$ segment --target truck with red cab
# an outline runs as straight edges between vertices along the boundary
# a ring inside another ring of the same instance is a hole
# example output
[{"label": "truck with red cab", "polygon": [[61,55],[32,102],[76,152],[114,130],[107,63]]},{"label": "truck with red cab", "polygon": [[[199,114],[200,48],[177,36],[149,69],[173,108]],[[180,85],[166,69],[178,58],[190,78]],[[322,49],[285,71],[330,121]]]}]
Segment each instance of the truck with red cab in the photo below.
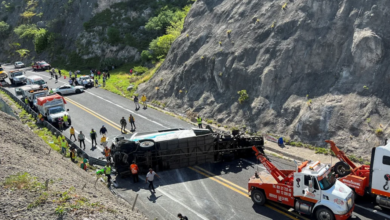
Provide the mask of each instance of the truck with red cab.
[{"label": "truck with red cab", "polygon": [[248,192],[255,204],[263,205],[268,200],[286,205],[294,208],[297,212],[308,215],[314,215],[315,218],[321,220],[344,220],[350,217],[354,209],[354,193],[348,186],[336,179],[329,165],[320,163],[319,161],[305,161],[294,170],[280,170],[273,165],[256,147],[253,147],[257,157],[268,172],[262,171],[249,179],[248,188]]},{"label": "truck with red cab", "polygon": [[32,66],[33,70],[33,71],[44,70],[49,70],[51,69],[51,65],[44,61],[38,61],[34,62]]}]

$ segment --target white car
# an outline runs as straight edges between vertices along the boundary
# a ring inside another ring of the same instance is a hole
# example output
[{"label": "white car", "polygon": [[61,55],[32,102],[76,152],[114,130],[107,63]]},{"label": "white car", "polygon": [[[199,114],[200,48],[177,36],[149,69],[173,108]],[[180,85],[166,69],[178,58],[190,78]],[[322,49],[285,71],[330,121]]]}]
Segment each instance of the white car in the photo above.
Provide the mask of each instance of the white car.
[{"label": "white car", "polygon": [[85,86],[85,88],[89,87],[93,87],[94,85],[94,83],[91,77],[87,75],[82,75],[84,76],[81,76],[78,78],[76,80],[79,86],[80,85]]},{"label": "white car", "polygon": [[68,85],[64,85],[57,88],[53,89],[53,92],[58,94],[61,95],[80,93],[84,91],[84,87],[82,86],[74,86],[67,84]]},{"label": "white car", "polygon": [[15,62],[14,67],[17,68],[24,68],[25,66],[26,65],[22,62],[20,61],[16,61],[18,62]]}]

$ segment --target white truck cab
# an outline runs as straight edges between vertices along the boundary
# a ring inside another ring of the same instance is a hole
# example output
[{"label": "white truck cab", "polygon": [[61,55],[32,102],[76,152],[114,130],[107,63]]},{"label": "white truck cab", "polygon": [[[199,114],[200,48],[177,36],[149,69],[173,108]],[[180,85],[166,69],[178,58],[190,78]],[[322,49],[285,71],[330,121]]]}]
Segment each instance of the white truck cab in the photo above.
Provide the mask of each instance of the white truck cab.
[{"label": "white truck cab", "polygon": [[71,123],[71,119],[69,113],[68,114],[69,109],[65,110],[65,106],[66,102],[64,98],[61,96],[56,94],[51,96],[41,97],[37,99],[37,108],[40,113],[45,117],[46,117],[49,122],[53,124],[59,123],[58,122],[58,118],[63,118],[65,114],[66,115],[68,116],[69,126]]},{"label": "white truck cab", "polygon": [[376,195],[376,201],[379,205],[390,209],[390,143],[385,146],[380,146],[372,149],[371,167],[370,176],[370,182],[371,194]]},{"label": "white truck cab", "polygon": [[45,87],[43,88],[48,88],[47,84],[48,83],[44,81],[42,77],[34,75],[32,76],[30,76],[26,77],[26,84],[29,85],[39,85]]},{"label": "white truck cab", "polygon": [[295,209],[308,214],[313,212],[316,213],[318,219],[328,219],[326,218],[319,218],[319,215],[326,215],[326,212],[318,212],[314,210],[323,209],[328,209],[332,211],[337,219],[346,219],[346,215],[350,214],[350,210],[354,207],[354,193],[350,188],[343,183],[337,180],[331,172],[331,167],[325,164],[321,164],[318,160],[313,162],[309,162],[306,166],[302,168],[301,172],[294,172],[294,195],[297,199],[295,205]]}]

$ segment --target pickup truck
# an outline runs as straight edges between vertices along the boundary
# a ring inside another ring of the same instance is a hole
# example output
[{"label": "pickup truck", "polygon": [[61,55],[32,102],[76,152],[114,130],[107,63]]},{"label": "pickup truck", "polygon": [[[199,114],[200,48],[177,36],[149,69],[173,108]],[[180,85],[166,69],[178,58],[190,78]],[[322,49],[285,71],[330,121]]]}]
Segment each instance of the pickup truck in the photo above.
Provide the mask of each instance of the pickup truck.
[{"label": "pickup truck", "polygon": [[54,125],[58,125],[58,120],[59,118],[63,118],[64,115],[68,115],[68,120],[69,126],[71,123],[71,119],[69,114],[68,113],[69,109],[65,110],[65,106],[66,102],[64,98],[61,96],[57,94],[51,96],[41,97],[37,99],[37,108],[39,112],[40,113],[51,123]]},{"label": "pickup truck", "polygon": [[51,69],[51,65],[44,61],[36,61],[32,66],[33,71],[42,70],[49,70]]},{"label": "pickup truck", "polygon": [[9,72],[9,79],[12,85],[25,84],[27,80],[24,72],[20,70],[14,70]]}]

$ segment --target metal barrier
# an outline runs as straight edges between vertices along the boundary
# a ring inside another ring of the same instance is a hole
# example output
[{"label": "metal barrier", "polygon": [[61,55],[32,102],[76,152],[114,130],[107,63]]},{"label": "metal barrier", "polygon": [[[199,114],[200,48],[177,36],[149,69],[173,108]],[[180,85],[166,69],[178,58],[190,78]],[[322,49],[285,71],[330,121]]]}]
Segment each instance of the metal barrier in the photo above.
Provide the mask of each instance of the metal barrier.
[{"label": "metal barrier", "polygon": [[[77,155],[84,158],[89,160],[90,165],[96,164],[98,165],[105,166],[107,162],[90,156],[72,141],[69,138],[65,137],[67,142],[68,142],[69,146],[75,148],[77,151]],[[38,118],[38,113],[37,113],[27,104],[22,101],[13,94],[6,89],[0,86],[0,90],[4,92],[9,96],[16,102],[21,106],[22,106],[25,111],[32,115],[35,120],[39,119]],[[60,131],[50,123],[47,121],[43,121],[43,126],[47,128],[54,135],[58,138],[62,133],[61,131]]]}]

